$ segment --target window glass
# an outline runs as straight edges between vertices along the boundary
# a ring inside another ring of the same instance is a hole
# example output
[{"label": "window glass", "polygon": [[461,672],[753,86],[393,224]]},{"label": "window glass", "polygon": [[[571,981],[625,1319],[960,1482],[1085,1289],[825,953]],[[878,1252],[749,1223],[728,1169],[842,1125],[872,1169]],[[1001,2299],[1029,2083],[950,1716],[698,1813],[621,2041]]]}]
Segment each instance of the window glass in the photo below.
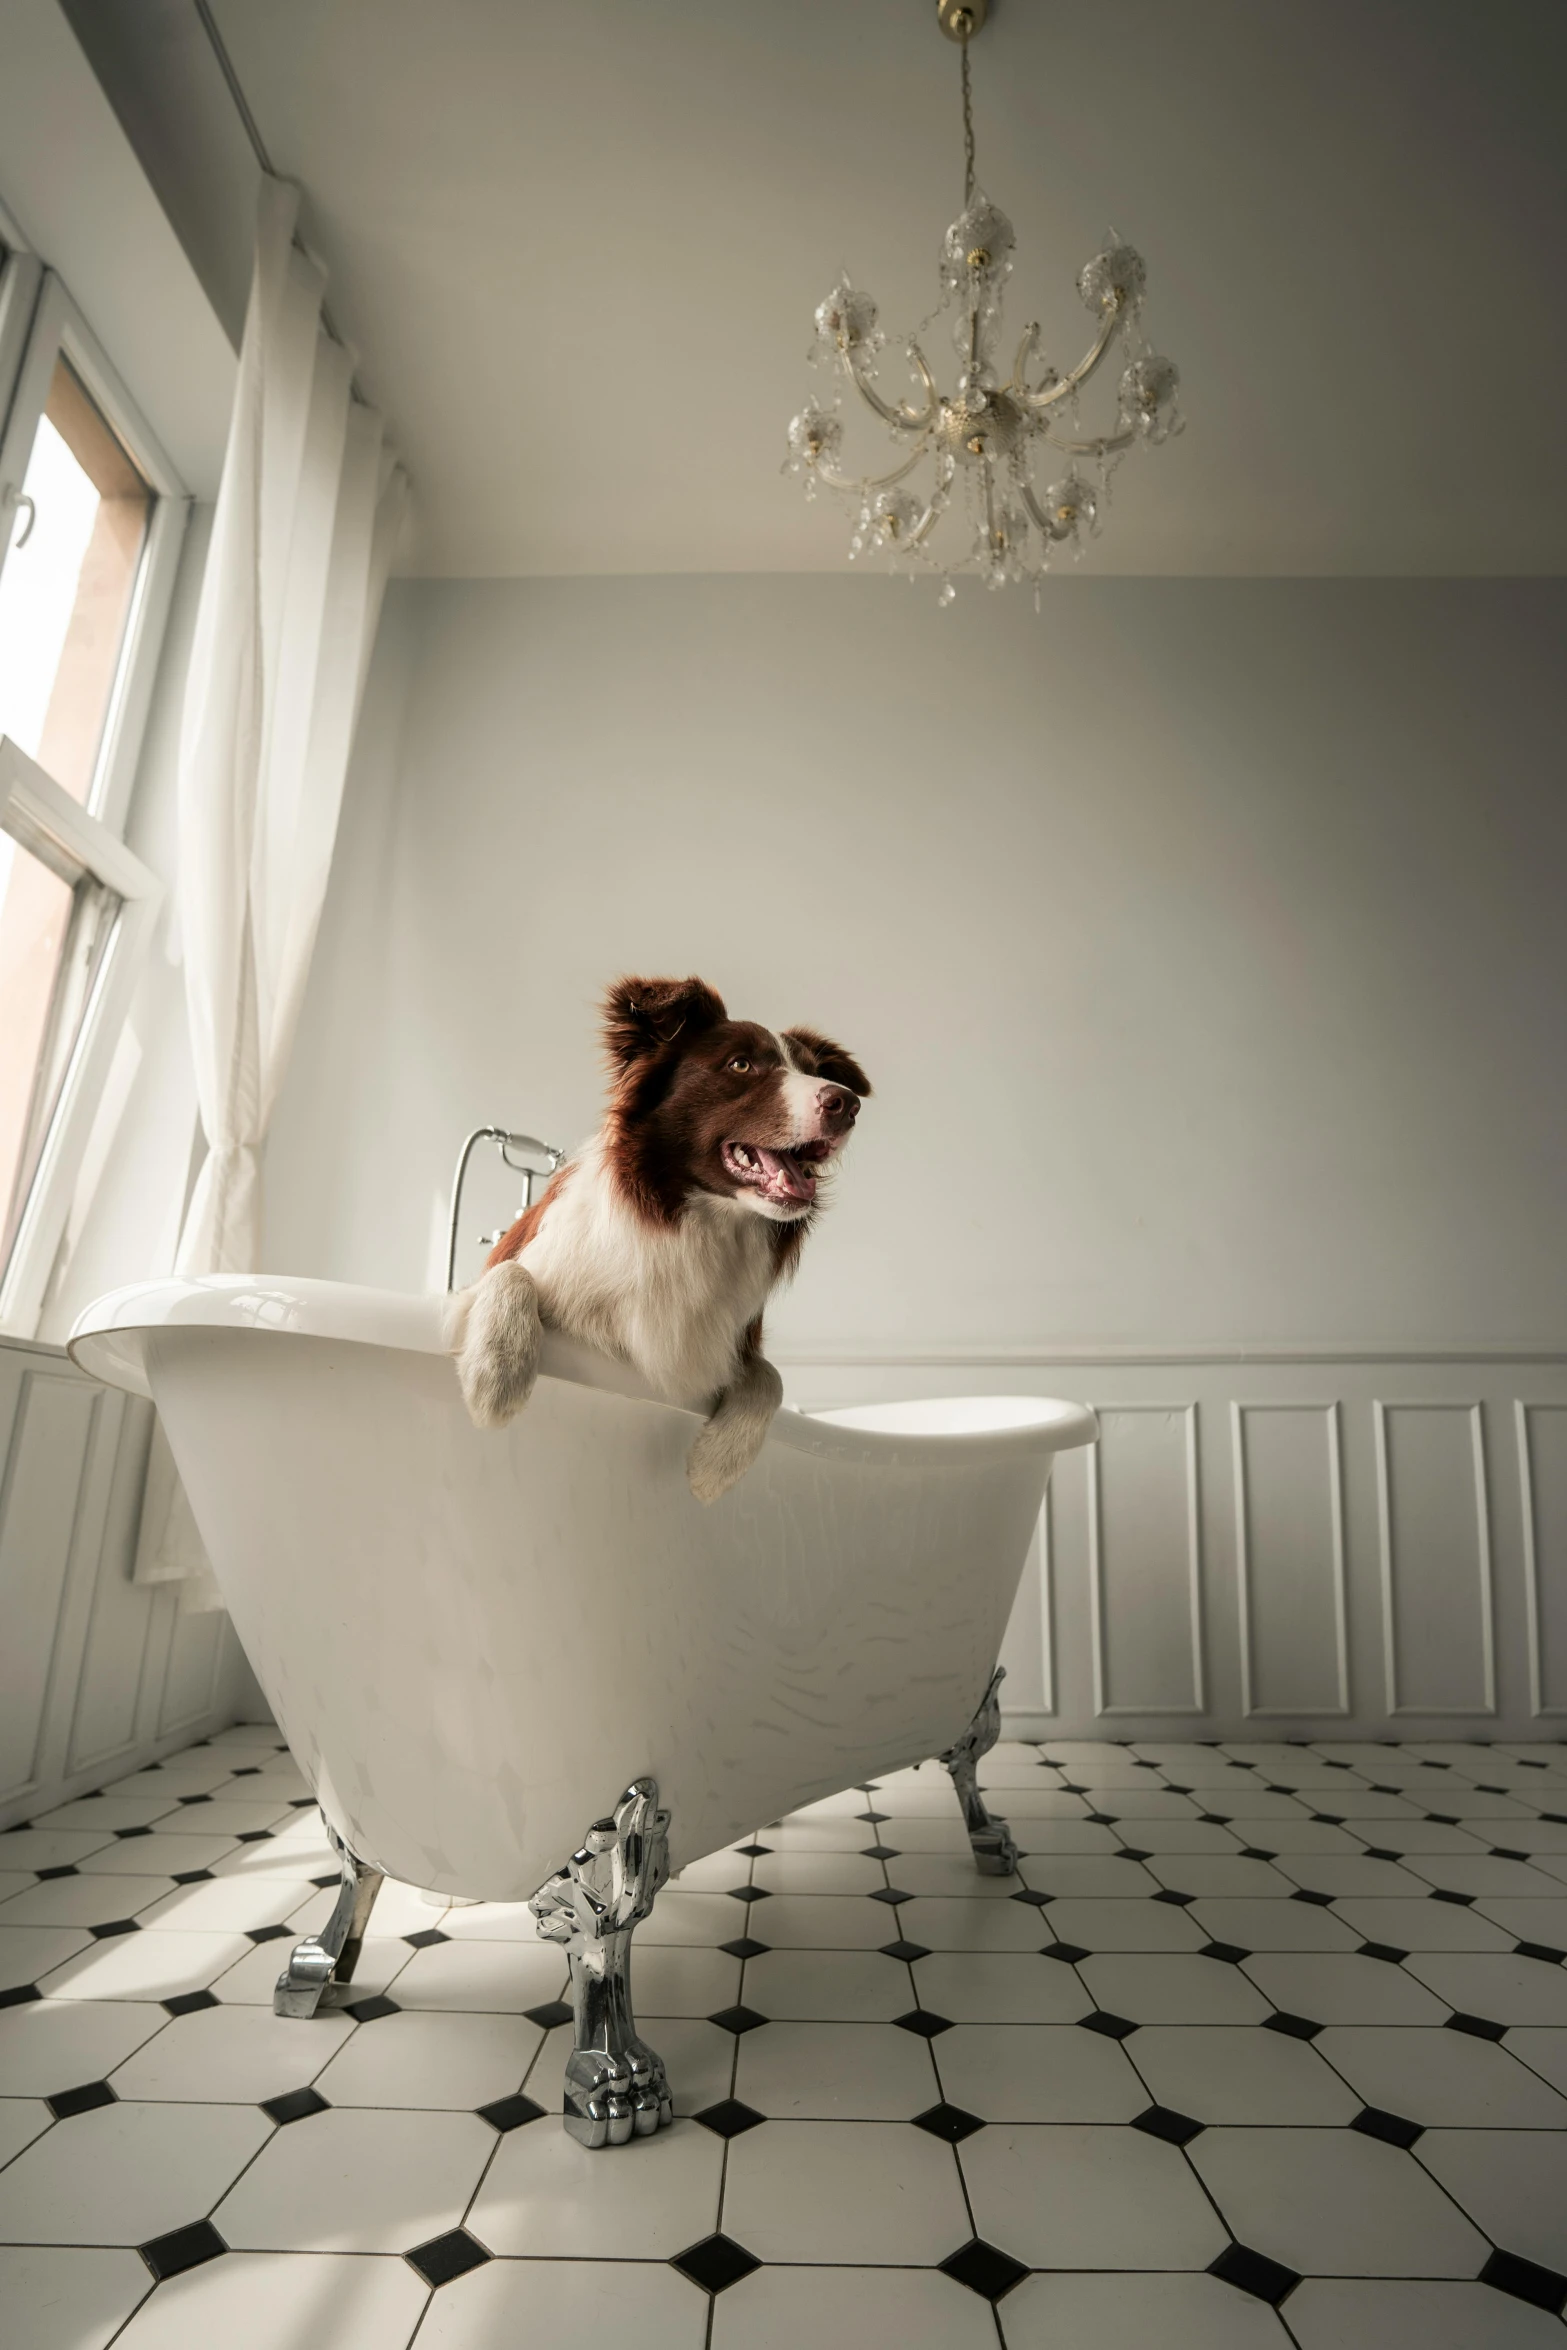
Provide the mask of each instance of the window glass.
[{"label": "window glass", "polygon": [[64,357],[58,360],[30,457],[10,553],[0,576],[0,728],[80,803],[89,795],[154,497]]},{"label": "window glass", "polygon": [[0,1269],[6,1263],[100,961],[121,900],[87,875],[72,882],[24,844],[0,830],[0,1076]]}]

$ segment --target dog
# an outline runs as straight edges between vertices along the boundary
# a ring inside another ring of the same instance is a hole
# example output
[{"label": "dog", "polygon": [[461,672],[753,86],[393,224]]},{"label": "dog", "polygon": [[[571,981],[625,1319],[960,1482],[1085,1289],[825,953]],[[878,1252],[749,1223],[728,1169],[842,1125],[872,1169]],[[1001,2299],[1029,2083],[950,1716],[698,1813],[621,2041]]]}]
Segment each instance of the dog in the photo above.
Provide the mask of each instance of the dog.
[{"label": "dog", "polygon": [[759,1453],[783,1394],[780,1376],[761,1352],[763,1310],[774,1288],[793,1274],[825,1182],[872,1088],[852,1054],[812,1028],[774,1031],[730,1016],[713,988],[694,978],[623,978],[609,989],[602,1006],[611,1091],[603,1126],[496,1245],[478,1282],[456,1298],[448,1338],[470,1416],[481,1429],[502,1427],[526,1405],[537,1377],[542,1329],[558,1330],[628,1362],[662,1397],[707,1415],[687,1459],[687,1481],[698,1500],[709,1504],[738,1484]]}]

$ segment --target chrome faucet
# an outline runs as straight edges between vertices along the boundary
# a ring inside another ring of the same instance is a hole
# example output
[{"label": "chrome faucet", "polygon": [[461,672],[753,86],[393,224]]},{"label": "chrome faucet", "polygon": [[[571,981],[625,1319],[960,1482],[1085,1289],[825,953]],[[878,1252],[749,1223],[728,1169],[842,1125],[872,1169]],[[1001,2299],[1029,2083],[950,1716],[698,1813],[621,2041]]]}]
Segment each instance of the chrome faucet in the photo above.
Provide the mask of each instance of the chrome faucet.
[{"label": "chrome faucet", "polygon": [[[518,1213],[524,1213],[534,1202],[535,1184],[546,1181],[565,1164],[567,1153],[532,1136],[486,1124],[474,1130],[465,1138],[454,1173],[449,1217],[446,1286],[448,1293],[454,1288],[462,1193],[470,1157],[476,1145],[485,1140],[496,1142],[503,1164],[524,1177],[524,1192]],[[500,1229],[493,1233],[475,1236],[480,1245],[491,1245],[502,1236]],[[522,1153],[543,1164],[526,1164]]]}]

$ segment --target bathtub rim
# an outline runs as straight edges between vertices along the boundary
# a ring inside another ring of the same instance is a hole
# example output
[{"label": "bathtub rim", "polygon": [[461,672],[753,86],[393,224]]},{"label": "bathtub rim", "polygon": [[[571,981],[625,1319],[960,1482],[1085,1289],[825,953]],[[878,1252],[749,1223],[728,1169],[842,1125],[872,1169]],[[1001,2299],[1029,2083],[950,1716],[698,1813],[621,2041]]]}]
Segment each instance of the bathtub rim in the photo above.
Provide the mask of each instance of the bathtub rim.
[{"label": "bathtub rim", "polygon": [[[80,1369],[104,1384],[155,1401],[147,1369],[148,1342],[160,1333],[184,1329],[281,1334],[425,1355],[445,1355],[445,1297],[438,1293],[405,1293],[305,1277],[260,1274],[170,1277],[128,1285],[98,1298],[77,1317],[66,1350]],[[786,1404],[776,1416],[768,1439],[798,1450],[888,1462],[934,1446],[954,1457],[981,1450],[1043,1449],[1052,1453],[1095,1442],[1098,1418],[1087,1405],[1053,1398],[1010,1395],[867,1403],[810,1413]],[[680,1413],[695,1426],[702,1416],[658,1396],[631,1368],[557,1333],[545,1333],[541,1375]],[[927,1423],[944,1402],[968,1425],[944,1428]],[[988,1404],[1003,1418],[975,1425],[974,1414]]]}]

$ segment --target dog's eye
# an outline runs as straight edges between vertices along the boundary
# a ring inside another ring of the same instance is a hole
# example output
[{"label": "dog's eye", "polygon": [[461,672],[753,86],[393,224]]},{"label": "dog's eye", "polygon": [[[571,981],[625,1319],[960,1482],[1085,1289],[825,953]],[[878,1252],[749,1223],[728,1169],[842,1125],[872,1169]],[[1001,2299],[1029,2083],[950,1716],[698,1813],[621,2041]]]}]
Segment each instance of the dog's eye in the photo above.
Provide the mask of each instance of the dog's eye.
[{"label": "dog's eye", "polygon": [[727,1066],[729,1070],[735,1073],[746,1074],[751,1073],[754,1064],[747,1056],[737,1055],[731,1059]]}]

